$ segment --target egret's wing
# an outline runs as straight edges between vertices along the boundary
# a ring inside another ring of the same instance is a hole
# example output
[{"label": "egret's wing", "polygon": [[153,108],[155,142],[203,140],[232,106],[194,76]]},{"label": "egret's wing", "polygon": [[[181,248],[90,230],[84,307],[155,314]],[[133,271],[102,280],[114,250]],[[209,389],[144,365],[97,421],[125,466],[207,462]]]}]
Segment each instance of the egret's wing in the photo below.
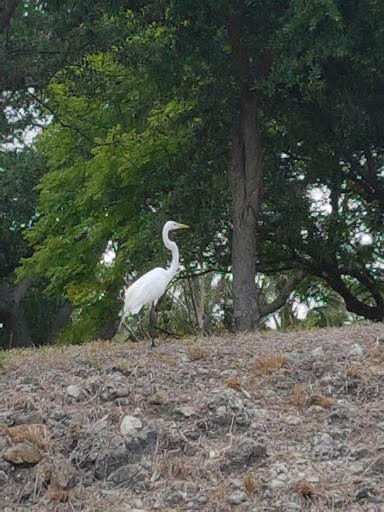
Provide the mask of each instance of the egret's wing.
[{"label": "egret's wing", "polygon": [[145,274],[132,284],[125,292],[124,315],[125,316],[129,314],[135,314],[139,312],[143,306],[151,303],[159,299],[165,291],[168,283],[168,277],[165,269],[159,267],[154,269],[153,269]]}]

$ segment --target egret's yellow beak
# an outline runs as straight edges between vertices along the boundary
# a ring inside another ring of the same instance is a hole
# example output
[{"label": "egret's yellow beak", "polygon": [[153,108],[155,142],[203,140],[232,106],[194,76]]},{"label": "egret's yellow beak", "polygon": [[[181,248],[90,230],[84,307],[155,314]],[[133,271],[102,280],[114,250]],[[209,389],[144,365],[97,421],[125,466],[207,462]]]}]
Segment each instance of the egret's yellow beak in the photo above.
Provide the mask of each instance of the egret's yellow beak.
[{"label": "egret's yellow beak", "polygon": [[184,224],[179,224],[181,223],[178,224],[180,228],[189,228],[189,226]]}]

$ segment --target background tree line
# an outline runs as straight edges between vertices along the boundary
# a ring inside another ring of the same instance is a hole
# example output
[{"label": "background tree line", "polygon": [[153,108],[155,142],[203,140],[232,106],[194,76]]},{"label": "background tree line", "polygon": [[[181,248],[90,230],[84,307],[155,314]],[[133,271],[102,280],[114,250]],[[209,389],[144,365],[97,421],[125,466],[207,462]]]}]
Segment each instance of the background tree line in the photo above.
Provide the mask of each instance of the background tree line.
[{"label": "background tree line", "polygon": [[[327,0],[182,2],[83,1],[7,0],[0,9],[0,53],[2,102],[0,168],[1,192],[0,317],[3,346],[50,342],[61,332],[62,339],[76,343],[98,336],[112,336],[117,323],[124,274],[130,279],[156,264],[163,265],[166,257],[159,236],[163,222],[170,218],[191,224],[191,232],[182,240],[183,272],[161,305],[163,325],[186,332],[230,328],[244,331],[261,325],[277,311],[276,323],[283,328],[299,322],[294,312],[295,299],[306,303],[310,310],[306,325],[343,322],[350,314],[380,322],[384,317],[384,286],[383,276],[384,150],[384,5],[379,0]],[[33,129],[41,132],[30,146],[24,139]],[[107,265],[102,257],[106,250],[114,251],[114,261]]]}]

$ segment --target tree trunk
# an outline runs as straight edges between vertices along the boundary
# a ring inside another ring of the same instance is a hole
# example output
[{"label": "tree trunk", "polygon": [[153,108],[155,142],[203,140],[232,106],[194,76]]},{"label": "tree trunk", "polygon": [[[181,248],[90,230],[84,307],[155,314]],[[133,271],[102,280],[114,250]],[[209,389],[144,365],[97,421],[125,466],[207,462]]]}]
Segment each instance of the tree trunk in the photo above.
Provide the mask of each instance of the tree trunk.
[{"label": "tree trunk", "polygon": [[32,282],[29,278],[20,283],[13,289],[4,282],[0,284],[0,321],[4,323],[4,326],[7,337],[6,343],[8,348],[19,347],[25,347],[31,345],[31,338],[29,330],[25,320],[23,310],[20,303],[28,290]]},{"label": "tree trunk", "polygon": [[257,95],[251,91],[246,91],[241,101],[239,120],[232,137],[232,152],[229,173],[232,197],[234,230],[233,234],[232,257],[233,287],[233,297],[235,328],[238,331],[249,331],[256,327],[260,319],[260,315],[257,298],[257,287],[255,279],[256,269],[256,243],[258,214],[261,206],[262,188],[262,154],[260,138]]},{"label": "tree trunk", "polygon": [[7,28],[16,9],[21,2],[21,0],[2,0],[0,4],[0,33],[4,31]]},{"label": "tree trunk", "polygon": [[256,280],[255,282],[256,263],[257,221],[262,199],[263,185],[263,169],[262,150],[260,136],[260,104],[256,85],[258,81],[267,75],[273,62],[273,55],[268,52],[250,56],[249,50],[244,41],[242,25],[243,21],[237,14],[229,15],[226,21],[229,41],[233,59],[233,63],[242,92],[240,101],[239,116],[232,133],[232,151],[229,169],[229,174],[232,197],[234,231],[233,235],[232,256],[233,288],[233,297],[235,328],[239,331],[246,331],[254,329],[260,320]]},{"label": "tree trunk", "polygon": [[48,338],[48,343],[51,344],[55,343],[60,333],[63,329],[65,327],[70,323],[73,311],[73,307],[71,303],[65,302],[59,309],[56,313],[52,323],[50,332]]}]

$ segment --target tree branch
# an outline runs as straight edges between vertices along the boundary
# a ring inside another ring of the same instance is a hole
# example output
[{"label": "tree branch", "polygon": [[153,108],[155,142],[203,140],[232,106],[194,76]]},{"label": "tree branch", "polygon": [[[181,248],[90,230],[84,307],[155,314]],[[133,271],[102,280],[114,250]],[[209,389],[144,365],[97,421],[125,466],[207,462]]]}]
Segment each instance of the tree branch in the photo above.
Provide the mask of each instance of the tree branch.
[{"label": "tree branch", "polygon": [[371,306],[358,299],[349,289],[342,279],[339,271],[336,272],[328,269],[317,274],[318,276],[327,281],[330,286],[343,297],[346,304],[347,310],[358,315],[373,321],[384,321],[384,308],[377,306]]},{"label": "tree branch", "polygon": [[348,275],[358,280],[368,291],[374,299],[378,307],[384,309],[384,298],[378,290],[375,282],[373,278],[366,272],[360,271],[350,266],[340,267],[340,273]]},{"label": "tree branch", "polygon": [[0,33],[2,33],[8,26],[16,9],[21,2],[21,0],[3,0],[0,3]]},{"label": "tree branch", "polygon": [[259,309],[260,313],[260,317],[262,318],[276,311],[284,306],[287,300],[292,292],[301,281],[306,277],[306,273],[303,271],[299,271],[291,278],[286,282],[281,291],[279,295],[272,303],[268,303],[260,304]]}]

